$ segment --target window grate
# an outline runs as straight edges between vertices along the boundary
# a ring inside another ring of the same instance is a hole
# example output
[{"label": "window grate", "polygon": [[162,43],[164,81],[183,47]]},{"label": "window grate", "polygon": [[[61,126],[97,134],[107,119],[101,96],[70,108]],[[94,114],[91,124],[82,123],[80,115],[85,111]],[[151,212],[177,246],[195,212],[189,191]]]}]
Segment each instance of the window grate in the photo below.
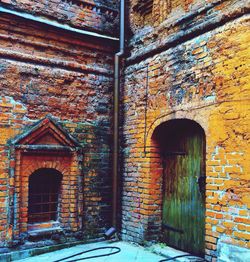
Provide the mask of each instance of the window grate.
[{"label": "window grate", "polygon": [[42,169],[30,175],[29,184],[29,201],[28,220],[30,223],[51,221],[52,220],[56,221],[58,212],[59,192],[60,188],[61,174],[55,170],[47,169]]}]

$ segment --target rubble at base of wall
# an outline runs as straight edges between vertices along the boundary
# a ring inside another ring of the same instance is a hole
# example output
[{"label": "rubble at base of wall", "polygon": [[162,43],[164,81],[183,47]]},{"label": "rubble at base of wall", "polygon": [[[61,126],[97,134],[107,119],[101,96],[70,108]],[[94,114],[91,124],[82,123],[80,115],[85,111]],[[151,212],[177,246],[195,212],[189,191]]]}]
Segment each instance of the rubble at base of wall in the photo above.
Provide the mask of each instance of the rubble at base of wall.
[{"label": "rubble at base of wall", "polygon": [[233,262],[231,261],[238,262],[243,262],[250,261],[250,249],[249,249],[242,247],[237,246],[220,241],[218,244],[218,255],[217,262]]}]

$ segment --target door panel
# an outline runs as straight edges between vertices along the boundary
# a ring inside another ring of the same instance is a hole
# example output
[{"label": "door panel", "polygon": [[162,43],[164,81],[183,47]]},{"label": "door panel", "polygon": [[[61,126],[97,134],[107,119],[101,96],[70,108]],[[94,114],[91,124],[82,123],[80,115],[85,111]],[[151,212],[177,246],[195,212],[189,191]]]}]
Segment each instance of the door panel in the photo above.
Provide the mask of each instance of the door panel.
[{"label": "door panel", "polygon": [[194,254],[203,256],[204,252],[205,204],[205,189],[204,185],[205,167],[205,139],[203,130],[196,125],[187,125],[184,127],[178,126],[177,130],[172,130],[166,133],[169,138],[162,149],[162,153],[164,169],[163,192],[163,240],[170,246],[193,253]]}]

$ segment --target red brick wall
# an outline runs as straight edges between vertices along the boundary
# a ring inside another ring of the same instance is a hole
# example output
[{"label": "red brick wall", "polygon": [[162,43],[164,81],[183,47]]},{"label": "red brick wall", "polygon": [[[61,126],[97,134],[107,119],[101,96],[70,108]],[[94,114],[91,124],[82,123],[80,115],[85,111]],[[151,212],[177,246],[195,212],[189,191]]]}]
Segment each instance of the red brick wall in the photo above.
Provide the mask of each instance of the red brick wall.
[{"label": "red brick wall", "polygon": [[[11,210],[10,205],[12,205],[10,197],[14,192],[15,169],[17,163],[15,158],[11,158],[11,149],[10,144],[13,139],[27,130],[39,120],[50,114],[54,117],[63,128],[80,142],[83,147],[83,151],[79,165],[81,172],[76,175],[83,178],[84,187],[82,192],[77,189],[81,202],[84,198],[83,212],[79,210],[83,224],[79,225],[84,229],[84,237],[89,238],[97,237],[111,224],[111,188],[110,165],[111,158],[110,149],[110,139],[112,116],[113,57],[116,48],[113,42],[84,37],[60,31],[10,15],[1,15],[0,22],[0,138],[0,238],[1,246],[11,246],[12,240]],[[14,206],[14,211],[18,211],[18,206]],[[24,230],[26,226],[20,226]],[[18,228],[17,223],[14,227]]]},{"label": "red brick wall", "polygon": [[51,0],[47,1],[43,0],[42,1],[36,0],[19,0],[15,1],[9,0],[0,0],[4,7],[10,8],[15,10],[32,14],[36,16],[46,17],[48,19],[57,21],[64,24],[68,24],[74,27],[95,31],[111,35],[117,34],[116,26],[118,21],[118,9],[116,1],[110,1],[90,0],[86,1],[82,0],[75,0],[71,1],[67,0],[57,0],[53,1]]},{"label": "red brick wall", "polygon": [[82,182],[79,184],[82,179],[80,172],[76,153],[75,155],[62,153],[46,154],[46,152],[40,153],[29,153],[23,154],[19,151],[16,152],[15,175],[15,185],[13,189],[15,196],[14,210],[16,221],[11,221],[13,225],[13,234],[17,239],[21,232],[22,233],[27,232],[28,228],[28,207],[29,177],[37,170],[44,168],[52,168],[59,171],[62,175],[62,183],[59,218],[59,221],[62,228],[73,231],[81,230],[81,226],[80,222],[82,217],[83,207],[82,198],[79,202],[80,193],[82,193]]}]

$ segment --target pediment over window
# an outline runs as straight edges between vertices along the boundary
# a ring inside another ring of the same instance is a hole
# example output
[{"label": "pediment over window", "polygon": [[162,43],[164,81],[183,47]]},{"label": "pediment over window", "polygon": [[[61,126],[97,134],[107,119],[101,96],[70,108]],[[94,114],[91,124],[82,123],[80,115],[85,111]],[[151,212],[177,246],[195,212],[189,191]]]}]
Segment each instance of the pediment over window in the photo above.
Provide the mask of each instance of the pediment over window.
[{"label": "pediment over window", "polygon": [[46,117],[40,121],[29,130],[23,134],[18,136],[18,138],[13,141],[14,146],[15,145],[22,146],[32,145],[37,146],[52,146],[75,147],[80,147],[80,144],[65,130],[53,119],[49,116]]}]

